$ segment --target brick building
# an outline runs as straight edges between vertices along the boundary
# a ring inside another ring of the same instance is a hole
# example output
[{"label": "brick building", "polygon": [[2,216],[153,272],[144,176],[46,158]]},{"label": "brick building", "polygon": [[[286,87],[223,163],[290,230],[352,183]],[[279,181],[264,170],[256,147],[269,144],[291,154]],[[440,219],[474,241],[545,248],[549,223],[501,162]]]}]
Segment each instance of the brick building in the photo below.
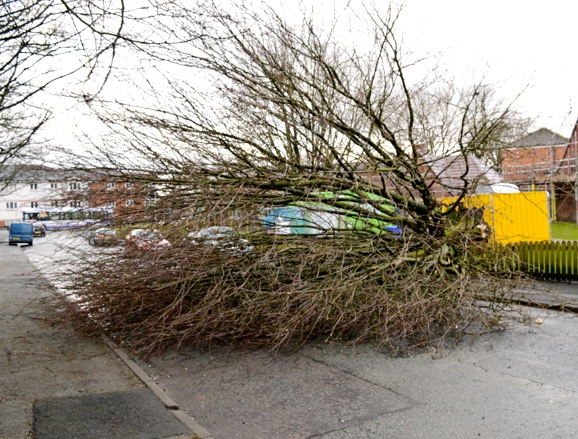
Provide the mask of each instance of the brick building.
[{"label": "brick building", "polygon": [[147,203],[151,196],[151,190],[145,184],[128,182],[126,178],[98,170],[69,170],[57,169],[44,166],[24,165],[17,166],[5,166],[0,169],[0,227],[4,227],[11,222],[21,221],[23,217],[23,211],[33,209],[45,210],[63,208],[75,208],[80,209],[96,207],[111,208],[115,217],[138,217],[144,215]]},{"label": "brick building", "polygon": [[106,207],[112,209],[114,216],[118,218],[125,217],[141,218],[145,216],[147,202],[150,198],[150,191],[147,186],[141,183],[128,181],[125,179],[112,177],[108,175],[103,175],[98,178],[94,175],[86,193],[85,198],[88,204],[92,206]]},{"label": "brick building", "polygon": [[578,161],[578,120],[569,139],[544,128],[534,132],[512,143],[511,147],[504,150],[502,154],[502,174],[505,181],[517,184],[523,191],[544,190],[550,194],[550,215],[553,220],[568,222],[578,222],[577,207],[578,209],[576,176]]}]

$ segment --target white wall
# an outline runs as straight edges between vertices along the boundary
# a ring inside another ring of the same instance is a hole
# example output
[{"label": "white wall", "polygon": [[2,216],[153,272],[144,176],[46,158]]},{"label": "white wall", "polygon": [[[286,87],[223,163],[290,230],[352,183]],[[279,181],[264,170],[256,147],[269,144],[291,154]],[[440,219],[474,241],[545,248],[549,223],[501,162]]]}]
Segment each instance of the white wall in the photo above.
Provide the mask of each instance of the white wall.
[{"label": "white wall", "polygon": [[[38,207],[50,207],[52,201],[57,200],[59,191],[63,188],[64,183],[57,183],[58,188],[51,188],[51,182],[35,182],[33,183],[16,183],[10,185],[0,193],[0,227],[5,227],[7,222],[21,221],[22,217],[22,209],[32,207],[32,203],[38,203]],[[35,189],[31,184],[36,184]],[[11,208],[11,204],[17,206]]]}]

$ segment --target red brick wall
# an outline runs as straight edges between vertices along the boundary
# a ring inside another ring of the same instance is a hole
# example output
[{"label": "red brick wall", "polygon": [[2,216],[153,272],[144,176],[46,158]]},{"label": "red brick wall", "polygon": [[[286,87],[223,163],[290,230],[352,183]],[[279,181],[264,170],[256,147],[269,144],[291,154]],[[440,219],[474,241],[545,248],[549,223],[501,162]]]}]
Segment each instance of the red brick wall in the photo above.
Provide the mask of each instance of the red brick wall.
[{"label": "red brick wall", "polygon": [[[131,214],[138,214],[143,212],[146,197],[146,193],[142,184],[136,183],[127,188],[125,182],[115,182],[114,188],[108,188],[106,181],[94,182],[90,185],[90,190],[87,196],[90,205],[102,207],[114,202],[117,206],[113,209],[116,216]],[[133,204],[130,206],[126,206],[126,200],[132,200]]]},{"label": "red brick wall", "polygon": [[517,183],[519,184],[525,182],[549,180],[554,166],[558,164],[558,169],[554,175],[563,176],[567,176],[575,178],[576,168],[576,162],[578,159],[578,143],[565,145],[524,148],[514,148],[505,150],[502,155],[502,173],[505,181]]}]

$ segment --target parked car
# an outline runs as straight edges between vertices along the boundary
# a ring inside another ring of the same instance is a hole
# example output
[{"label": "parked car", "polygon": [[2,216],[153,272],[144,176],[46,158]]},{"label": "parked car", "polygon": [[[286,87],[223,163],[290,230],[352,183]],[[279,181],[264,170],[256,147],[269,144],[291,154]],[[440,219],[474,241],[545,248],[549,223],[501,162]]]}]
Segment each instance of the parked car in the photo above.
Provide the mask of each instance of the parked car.
[{"label": "parked car", "polygon": [[34,237],[42,237],[46,236],[46,226],[42,223],[33,223],[33,231]]},{"label": "parked car", "polygon": [[221,226],[213,226],[189,233],[188,238],[190,245],[197,246],[204,246],[210,248],[216,248],[228,255],[236,257],[242,257],[252,252],[254,248],[247,239],[242,238],[240,234],[231,227]]},{"label": "parked car", "polygon": [[106,246],[111,245],[111,246],[120,244],[121,240],[116,231],[110,228],[98,228],[90,233],[89,237],[87,238],[88,244],[95,246]]},{"label": "parked car", "polygon": [[9,245],[16,245],[20,243],[28,243],[31,247],[33,244],[33,239],[34,235],[33,228],[33,224],[28,222],[12,222],[9,226]]},{"label": "parked car", "polygon": [[125,251],[129,252],[134,251],[157,251],[162,250],[170,246],[169,242],[158,230],[148,229],[134,229],[126,236],[126,246]]}]

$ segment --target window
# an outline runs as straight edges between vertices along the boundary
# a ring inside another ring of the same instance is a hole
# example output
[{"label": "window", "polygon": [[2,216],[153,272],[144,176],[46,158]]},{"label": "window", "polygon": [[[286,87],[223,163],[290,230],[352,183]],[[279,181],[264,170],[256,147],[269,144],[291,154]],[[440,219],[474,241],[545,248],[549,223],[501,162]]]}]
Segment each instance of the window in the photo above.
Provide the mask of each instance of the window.
[{"label": "window", "polygon": [[33,190],[37,190],[37,183],[31,183],[30,185],[30,189]]},{"label": "window", "polygon": [[8,190],[12,191],[17,189],[17,185],[13,183],[9,184],[8,183],[7,188]]},{"label": "window", "polygon": [[38,208],[38,202],[31,202],[30,205],[31,208]]},{"label": "window", "polygon": [[127,200],[126,201],[125,203],[127,207],[129,206],[133,206],[134,204],[134,200],[129,200],[131,199]]},{"label": "window", "polygon": [[51,201],[51,207],[58,207],[58,203],[59,205],[58,201]]},{"label": "window", "polygon": [[77,200],[71,200],[69,204],[70,207],[77,208],[82,207],[82,202]]},{"label": "window", "polygon": [[128,189],[134,188],[133,187],[133,183],[131,182],[126,182],[125,184],[125,188]]},{"label": "window", "polygon": [[18,203],[16,202],[7,202],[6,205],[6,209],[17,209],[18,207]]},{"label": "window", "polygon": [[150,192],[145,200],[145,206],[150,206],[154,205],[157,201],[157,194],[154,192]]},{"label": "window", "polygon": [[116,208],[117,204],[116,201],[111,202],[107,203],[106,207],[109,208]]},{"label": "window", "polygon": [[58,183],[50,183],[50,188],[53,189],[57,189],[58,187]]},{"label": "window", "polygon": [[107,190],[114,190],[115,188],[115,183],[107,183]]},{"label": "window", "polygon": [[76,190],[80,189],[80,184],[76,182],[69,182],[68,185],[69,190]]}]

